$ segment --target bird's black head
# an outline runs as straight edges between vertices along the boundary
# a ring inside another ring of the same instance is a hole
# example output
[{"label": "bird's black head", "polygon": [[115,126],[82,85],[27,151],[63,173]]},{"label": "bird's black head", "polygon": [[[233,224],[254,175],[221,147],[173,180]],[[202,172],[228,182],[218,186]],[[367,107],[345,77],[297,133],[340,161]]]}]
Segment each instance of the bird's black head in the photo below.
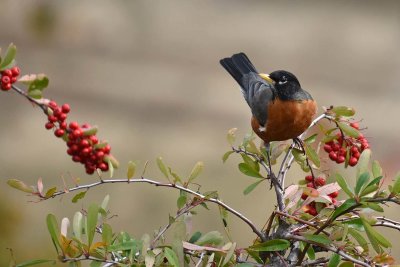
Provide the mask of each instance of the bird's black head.
[{"label": "bird's black head", "polygon": [[299,82],[295,75],[287,71],[282,70],[278,70],[273,72],[269,74],[269,78],[270,78],[275,82],[274,86],[279,97],[284,100],[286,99],[288,100],[293,98],[302,90]]}]

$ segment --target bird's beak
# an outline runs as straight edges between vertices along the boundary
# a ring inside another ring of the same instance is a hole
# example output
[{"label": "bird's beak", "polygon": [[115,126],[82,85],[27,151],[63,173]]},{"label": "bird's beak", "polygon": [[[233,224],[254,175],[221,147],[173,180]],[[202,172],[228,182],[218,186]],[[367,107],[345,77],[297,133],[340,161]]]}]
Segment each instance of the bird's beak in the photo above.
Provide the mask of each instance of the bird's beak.
[{"label": "bird's beak", "polygon": [[274,84],[274,82],[270,77],[268,74],[260,73],[259,72],[259,76],[265,80],[269,83]]}]

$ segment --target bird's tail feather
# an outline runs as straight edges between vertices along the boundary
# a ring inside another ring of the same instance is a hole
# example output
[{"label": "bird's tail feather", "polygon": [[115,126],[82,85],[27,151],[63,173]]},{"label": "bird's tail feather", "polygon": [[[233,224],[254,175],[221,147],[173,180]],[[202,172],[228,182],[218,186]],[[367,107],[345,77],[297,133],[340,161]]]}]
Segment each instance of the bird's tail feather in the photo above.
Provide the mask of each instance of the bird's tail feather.
[{"label": "bird's tail feather", "polygon": [[244,53],[238,53],[229,58],[225,58],[220,60],[220,64],[225,68],[238,83],[242,86],[242,78],[245,74],[252,73],[257,73],[257,71],[251,62],[248,58]]}]

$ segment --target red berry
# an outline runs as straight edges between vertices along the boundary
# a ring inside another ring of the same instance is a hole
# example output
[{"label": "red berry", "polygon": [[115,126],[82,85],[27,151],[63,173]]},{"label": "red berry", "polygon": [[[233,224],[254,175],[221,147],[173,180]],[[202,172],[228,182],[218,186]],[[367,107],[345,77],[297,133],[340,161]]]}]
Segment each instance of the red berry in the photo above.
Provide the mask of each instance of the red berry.
[{"label": "red berry", "polygon": [[310,188],[314,188],[314,187],[313,183],[310,182],[309,184],[308,182],[306,186]]},{"label": "red berry", "polygon": [[87,123],[84,123],[84,125],[83,123],[81,127],[87,129],[91,127],[91,125]]},{"label": "red berry", "polygon": [[77,156],[79,155],[74,155],[72,158],[73,161],[76,162],[80,162],[81,161],[81,157]]},{"label": "red berry", "polygon": [[111,150],[111,146],[110,145],[106,145],[103,149],[103,150],[105,154],[109,154]]},{"label": "red berry", "polygon": [[337,157],[336,162],[339,164],[343,163],[345,161],[345,157],[341,155]]},{"label": "red berry", "polygon": [[57,108],[58,105],[57,104],[55,101],[50,101],[48,104],[48,106],[54,110],[56,108]]},{"label": "red berry", "polygon": [[60,123],[59,122],[59,126],[60,128],[65,130],[67,127],[67,123],[64,121]]},{"label": "red berry", "polygon": [[7,84],[11,82],[11,80],[9,76],[2,76],[1,78],[1,82],[5,84]]},{"label": "red berry", "polygon": [[11,89],[11,83],[7,83],[7,84],[2,83],[1,85],[1,89],[4,91],[7,91]]},{"label": "red berry", "polygon": [[307,175],[305,178],[306,181],[311,182],[313,181],[313,176],[311,175]]},{"label": "red berry", "polygon": [[358,135],[357,139],[360,140],[364,139],[364,135],[361,133],[359,133],[359,137]]},{"label": "red berry", "polygon": [[332,146],[327,144],[325,144],[324,147],[323,147],[326,152],[329,153],[332,151]]},{"label": "red berry", "polygon": [[326,184],[326,179],[322,177],[317,177],[315,180],[315,184],[318,186],[322,186]]},{"label": "red berry", "polygon": [[337,199],[335,198],[331,198],[332,202],[332,204],[336,206],[337,202]]},{"label": "red berry", "polygon": [[340,145],[336,143],[332,145],[332,150],[335,151],[339,151],[340,147]]},{"label": "red berry", "polygon": [[60,113],[58,117],[59,121],[65,121],[67,117],[67,114],[65,113]]},{"label": "red berry", "polygon": [[339,192],[337,191],[335,191],[331,193],[328,195],[332,198],[336,198],[339,194]]},{"label": "red berry", "polygon": [[16,77],[17,76],[20,74],[20,70],[19,67],[15,66],[12,68],[11,67],[12,76]]},{"label": "red berry", "polygon": [[82,155],[86,157],[87,156],[89,155],[91,151],[90,150],[90,149],[86,147],[87,148],[83,148],[81,152]]},{"label": "red berry", "polygon": [[107,164],[103,162],[101,162],[98,166],[98,168],[102,170],[103,171],[108,171],[108,164]]},{"label": "red berry", "polygon": [[310,207],[307,212],[308,213],[313,216],[319,215],[318,214],[317,210],[313,207]]},{"label": "red berry", "polygon": [[54,136],[61,137],[64,135],[65,131],[62,129],[58,129],[56,130],[55,130],[54,134],[56,135]]},{"label": "red berry", "polygon": [[70,112],[70,108],[69,104],[63,104],[61,108],[62,108],[62,112],[65,113],[69,113]]},{"label": "red berry", "polygon": [[74,144],[70,147],[72,151],[75,155],[76,151],[77,153],[79,149],[78,145]]},{"label": "red berry", "polygon": [[2,73],[0,73],[4,76],[7,76],[12,77],[12,71],[9,69],[5,69],[7,70],[2,71]]},{"label": "red berry", "polygon": [[84,139],[82,139],[79,144],[81,147],[88,147],[90,145],[88,140]]},{"label": "red berry", "polygon": [[338,157],[336,152],[332,151],[329,153],[329,157],[332,161],[336,161],[337,157]]},{"label": "red berry", "polygon": [[76,122],[72,122],[69,124],[69,128],[72,130],[78,129],[79,128],[79,124]]},{"label": "red berry", "polygon": [[89,135],[89,139],[93,145],[98,143],[98,139],[95,135],[91,135],[90,137]]},{"label": "red berry", "polygon": [[105,155],[103,151],[97,151],[96,154],[97,159],[103,159],[104,155]]},{"label": "red berry", "polygon": [[304,201],[305,200],[308,198],[308,195],[304,193],[302,193],[301,197]]},{"label": "red berry", "polygon": [[67,154],[72,156],[74,154],[71,148],[68,148],[67,150]]},{"label": "red berry", "polygon": [[351,152],[352,154],[360,152],[359,151],[357,146],[352,146],[351,148]]},{"label": "red berry", "polygon": [[53,115],[48,115],[48,118],[49,122],[53,122],[53,123],[57,121],[58,119]]},{"label": "red berry", "polygon": [[350,123],[350,126],[354,128],[355,129],[359,129],[359,124],[356,122],[352,122],[354,123]]},{"label": "red berry", "polygon": [[56,118],[57,117],[63,112],[61,112],[61,108],[57,107],[53,109],[53,114]]},{"label": "red berry", "polygon": [[361,149],[364,150],[369,148],[369,144],[366,142],[365,142],[361,144]]},{"label": "red berry", "polygon": [[72,133],[72,135],[76,138],[77,138],[81,137],[83,133],[81,129],[75,129]]},{"label": "red berry", "polygon": [[45,125],[45,128],[49,130],[53,128],[54,126],[55,125],[51,122],[47,122]]},{"label": "red berry", "polygon": [[347,152],[347,150],[343,147],[342,146],[338,152],[339,156],[345,156]]},{"label": "red berry", "polygon": [[17,77],[11,77],[10,81],[11,79],[10,83],[11,81],[11,85],[12,84],[16,82],[17,81]]},{"label": "red berry", "polygon": [[355,166],[358,162],[358,158],[357,158],[353,156],[353,157],[350,158],[348,164],[351,166]]},{"label": "red berry", "polygon": [[94,173],[95,172],[95,168],[94,167],[92,168],[86,168],[86,173],[89,174],[89,175]]}]

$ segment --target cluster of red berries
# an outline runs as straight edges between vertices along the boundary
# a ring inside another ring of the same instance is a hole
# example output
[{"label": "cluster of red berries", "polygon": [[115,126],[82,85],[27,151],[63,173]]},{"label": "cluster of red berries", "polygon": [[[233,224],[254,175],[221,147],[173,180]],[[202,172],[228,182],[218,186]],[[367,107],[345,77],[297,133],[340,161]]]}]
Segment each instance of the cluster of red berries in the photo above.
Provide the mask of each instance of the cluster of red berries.
[{"label": "cluster of red berries", "polygon": [[16,82],[18,77],[20,73],[20,69],[19,68],[15,66],[10,69],[7,69],[1,72],[1,90],[6,91],[10,90],[11,88],[12,84]]},{"label": "cluster of red berries", "polygon": [[93,174],[97,168],[103,171],[108,171],[109,167],[106,161],[106,156],[110,155],[111,147],[107,143],[99,141],[96,135],[96,131],[88,124],[79,125],[77,122],[72,122],[68,124],[66,123],[67,115],[70,110],[70,106],[67,104],[63,104],[60,108],[55,101],[50,101],[48,104],[49,111],[48,112],[48,121],[45,125],[45,129],[55,129],[54,134],[56,137],[63,138],[66,142],[68,147],[67,152],[72,158],[73,161],[82,163],[85,167],[86,173]]},{"label": "cluster of red berries", "polygon": [[[323,177],[317,177],[314,179],[312,175],[306,175],[305,179],[307,183],[307,187],[316,189],[326,184],[326,179]],[[318,212],[316,208],[316,202],[314,201],[304,206],[303,209],[305,212],[313,216],[317,216]],[[333,192],[328,195],[331,199],[333,205],[336,205],[337,201],[337,199],[336,199],[340,192],[336,191],[334,192]],[[303,193],[301,197],[304,200],[308,198],[308,194]]]},{"label": "cluster of red berries", "polygon": [[[359,158],[361,154],[365,149],[369,148],[369,144],[367,139],[360,133],[357,138],[349,137],[344,137],[341,133],[337,133],[337,138],[331,141],[327,142],[324,146],[324,150],[329,154],[329,158],[339,164],[343,163],[348,160],[347,164],[351,166],[355,166],[358,162]],[[357,130],[359,129],[359,125],[356,121],[350,124],[350,126]]]}]

